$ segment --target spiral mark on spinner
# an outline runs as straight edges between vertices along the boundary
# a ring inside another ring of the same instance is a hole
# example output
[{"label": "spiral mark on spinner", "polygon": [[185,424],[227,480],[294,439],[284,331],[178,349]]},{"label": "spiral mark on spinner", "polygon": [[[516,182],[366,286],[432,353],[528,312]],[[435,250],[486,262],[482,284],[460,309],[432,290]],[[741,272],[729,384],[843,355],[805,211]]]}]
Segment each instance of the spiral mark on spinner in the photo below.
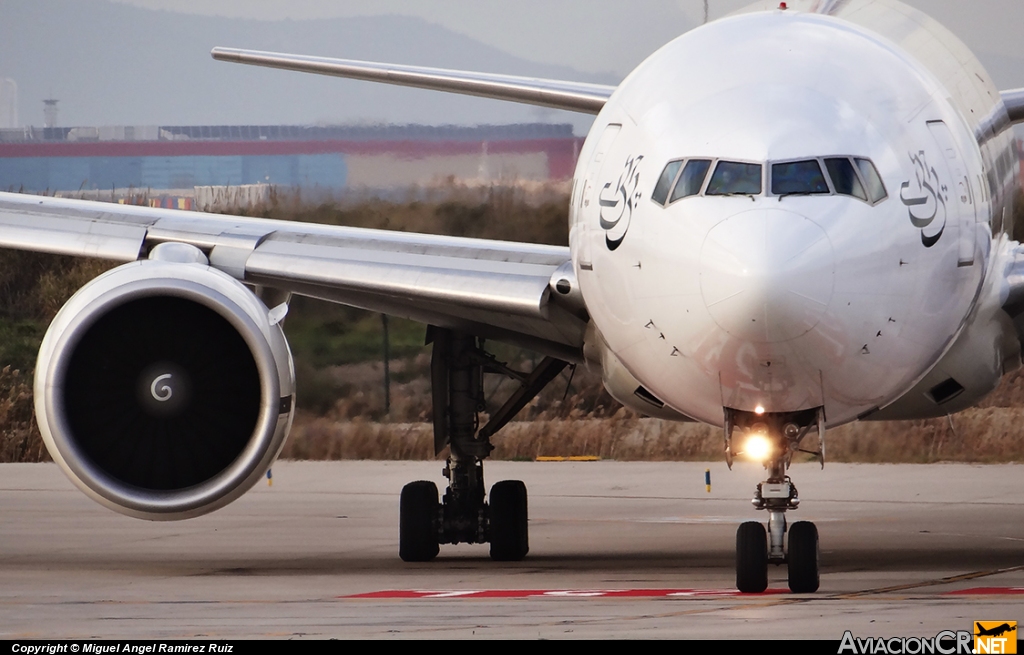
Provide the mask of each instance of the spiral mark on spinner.
[{"label": "spiral mark on spinner", "polygon": [[169,384],[157,385],[163,380],[173,378],[170,373],[161,375],[154,379],[150,387],[150,391],[154,399],[160,402],[166,402],[173,396],[173,389]]}]

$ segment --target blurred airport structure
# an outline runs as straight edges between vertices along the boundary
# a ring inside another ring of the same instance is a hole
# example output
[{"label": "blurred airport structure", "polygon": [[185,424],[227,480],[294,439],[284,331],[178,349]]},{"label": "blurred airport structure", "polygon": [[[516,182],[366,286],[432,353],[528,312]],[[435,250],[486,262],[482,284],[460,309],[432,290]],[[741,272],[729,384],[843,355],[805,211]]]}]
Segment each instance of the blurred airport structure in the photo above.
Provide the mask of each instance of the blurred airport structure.
[{"label": "blurred airport structure", "polygon": [[155,196],[171,190],[178,197],[195,198],[195,187],[228,187],[259,185],[343,195],[349,192],[386,194],[391,191],[449,183],[485,184],[503,181],[546,182],[571,178],[582,139],[574,136],[571,124],[535,124],[468,126],[392,126],[151,126],[11,128],[0,129],[0,190],[93,195],[97,192],[117,195],[144,190]]},{"label": "blurred airport structure", "polygon": [[17,83],[12,79],[8,78],[0,79],[0,129],[5,128],[14,128],[19,125],[18,116],[18,98]]},{"label": "blurred airport structure", "polygon": [[[429,190],[452,184],[473,186],[501,184],[532,185],[563,182],[571,177],[584,138],[573,135],[573,125],[539,123],[469,126],[387,125],[369,126],[299,126],[277,125],[48,127],[4,127],[17,123],[17,86],[10,80],[0,80],[0,191],[18,191],[136,202],[143,195],[147,204],[184,209],[225,209],[265,202],[270,189],[301,191],[307,197],[409,197],[409,190]],[[48,123],[56,123],[56,100],[47,102]],[[1020,170],[1024,186],[1024,164]]]}]

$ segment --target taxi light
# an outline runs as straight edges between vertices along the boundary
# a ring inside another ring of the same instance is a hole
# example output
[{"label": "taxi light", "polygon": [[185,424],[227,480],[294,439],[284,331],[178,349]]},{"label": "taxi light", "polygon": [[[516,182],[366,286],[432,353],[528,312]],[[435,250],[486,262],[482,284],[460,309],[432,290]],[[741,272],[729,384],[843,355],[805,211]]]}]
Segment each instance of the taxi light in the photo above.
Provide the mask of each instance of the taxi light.
[{"label": "taxi light", "polygon": [[765,410],[763,406],[759,405],[757,405],[754,410],[754,413],[759,416],[764,414]]},{"label": "taxi light", "polygon": [[773,450],[771,441],[766,434],[756,433],[748,437],[744,445],[744,454],[752,460],[763,462],[769,458]]}]

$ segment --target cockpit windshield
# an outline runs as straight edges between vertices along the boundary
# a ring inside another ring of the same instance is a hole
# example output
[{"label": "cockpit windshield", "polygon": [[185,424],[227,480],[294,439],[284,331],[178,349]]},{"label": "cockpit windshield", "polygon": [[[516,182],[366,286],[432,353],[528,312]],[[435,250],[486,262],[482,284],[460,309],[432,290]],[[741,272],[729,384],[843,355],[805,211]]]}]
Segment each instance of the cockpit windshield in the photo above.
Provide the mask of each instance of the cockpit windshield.
[{"label": "cockpit windshield", "polygon": [[709,182],[705,195],[726,195],[733,194],[756,195],[761,193],[762,183],[762,166],[758,164],[724,161],[719,161]]},{"label": "cockpit windshield", "polygon": [[687,162],[669,200],[670,203],[682,198],[699,194],[711,164],[711,160],[705,159],[692,159]]},{"label": "cockpit windshield", "polygon": [[848,158],[826,158],[825,164],[838,194],[852,196],[867,202],[868,198],[853,165]]},{"label": "cockpit windshield", "polygon": [[801,161],[782,163],[772,165],[771,191],[775,195],[806,194],[828,194],[830,191],[820,166],[816,160]]},{"label": "cockpit windshield", "polygon": [[[848,156],[827,156],[792,161],[768,162],[770,195],[780,198],[795,195],[841,195],[850,196],[873,205],[888,198],[883,181],[870,159]],[[684,198],[703,195],[708,196],[744,195],[753,197],[762,193],[762,164],[700,158],[681,158],[667,162],[651,194],[651,199],[663,207]]]}]

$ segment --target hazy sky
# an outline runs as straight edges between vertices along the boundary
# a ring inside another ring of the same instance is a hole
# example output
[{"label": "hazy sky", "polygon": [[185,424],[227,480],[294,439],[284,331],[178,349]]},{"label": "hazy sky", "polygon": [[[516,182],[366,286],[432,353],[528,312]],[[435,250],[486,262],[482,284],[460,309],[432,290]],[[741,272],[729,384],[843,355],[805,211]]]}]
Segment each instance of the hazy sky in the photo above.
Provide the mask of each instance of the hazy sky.
[{"label": "hazy sky", "polygon": [[[373,0],[288,0],[114,0],[152,9],[265,20],[295,20],[393,14],[420,17],[524,58],[547,63],[558,63],[589,72],[611,72],[623,76],[637,63],[663,43],[703,21],[704,0],[582,0]],[[1024,30],[1024,0],[904,0],[909,4],[923,10],[951,29],[976,52],[1024,59],[1021,35]],[[748,0],[707,0],[709,17],[713,19],[752,3]]]},{"label": "hazy sky", "polygon": [[[0,0],[0,78],[10,77],[18,84],[19,125],[41,125],[43,97],[60,98],[60,125],[447,123],[571,122],[579,134],[585,133],[593,117],[491,100],[223,64],[209,58],[209,47],[220,45],[616,84],[657,47],[704,22],[704,0],[516,0],[373,0]],[[1024,87],[1024,0],[908,0],[952,29],[976,53],[1001,88]],[[713,20],[749,4],[748,0],[708,0],[708,17]]]}]

